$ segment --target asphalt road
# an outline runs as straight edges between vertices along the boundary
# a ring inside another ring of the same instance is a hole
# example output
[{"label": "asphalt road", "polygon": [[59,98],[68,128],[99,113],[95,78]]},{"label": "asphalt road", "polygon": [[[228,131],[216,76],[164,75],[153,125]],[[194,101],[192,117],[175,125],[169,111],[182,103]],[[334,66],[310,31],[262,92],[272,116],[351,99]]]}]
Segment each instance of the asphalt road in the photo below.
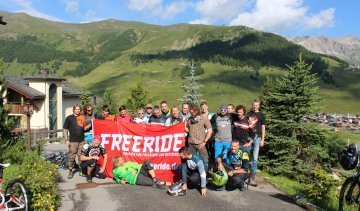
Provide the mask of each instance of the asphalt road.
[{"label": "asphalt road", "polygon": [[[207,197],[201,197],[200,193],[195,189],[187,191],[186,196],[178,197],[173,197],[167,194],[166,190],[149,187],[113,184],[104,184],[107,182],[114,182],[110,179],[100,180],[94,178],[94,182],[101,184],[94,188],[84,189],[76,189],[76,185],[80,183],[86,183],[85,178],[75,174],[74,178],[69,181],[66,177],[68,172],[60,169],[58,174],[62,179],[59,184],[59,188],[62,199],[62,204],[59,211],[80,210],[78,211],[87,210],[105,211],[120,210],[214,210],[251,210],[255,211],[288,210],[294,211],[303,209],[293,203],[291,199],[259,177],[260,186],[256,187],[249,186],[249,190],[242,192],[238,190],[230,191],[213,191],[207,190]],[[47,152],[56,151],[62,151],[67,148],[61,145],[53,146],[47,148]]]}]

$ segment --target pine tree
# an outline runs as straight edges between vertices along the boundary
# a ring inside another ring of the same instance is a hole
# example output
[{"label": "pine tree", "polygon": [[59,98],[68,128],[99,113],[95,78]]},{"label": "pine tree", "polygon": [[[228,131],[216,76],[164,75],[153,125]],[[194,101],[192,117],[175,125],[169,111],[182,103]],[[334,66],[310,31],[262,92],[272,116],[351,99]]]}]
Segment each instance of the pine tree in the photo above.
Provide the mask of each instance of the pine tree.
[{"label": "pine tree", "polygon": [[185,92],[185,95],[180,99],[178,99],[179,101],[189,103],[190,105],[194,104],[198,104],[204,101],[201,98],[202,95],[199,89],[204,85],[199,84],[198,82],[201,77],[200,76],[196,76],[196,68],[194,64],[194,60],[193,60],[187,65],[190,72],[190,76],[185,77],[188,81],[188,85],[185,85],[181,86]]},{"label": "pine tree", "polygon": [[287,66],[288,69],[285,75],[274,79],[268,79],[263,88],[263,92],[261,96],[263,110],[266,114],[267,121],[266,146],[263,152],[262,164],[269,172],[277,174],[283,174],[287,176],[296,178],[303,181],[313,169],[322,167],[327,169],[337,156],[333,154],[335,148],[341,146],[341,141],[335,138],[330,138],[329,132],[313,124],[309,124],[302,121],[305,116],[312,114],[316,112],[316,105],[320,100],[317,95],[318,91],[316,84],[318,79],[315,75],[310,73],[312,66],[307,64],[301,57],[291,66]]},{"label": "pine tree", "polygon": [[100,113],[102,112],[102,108],[104,105],[108,105],[110,108],[110,113],[116,115],[117,115],[118,111],[118,104],[116,103],[116,99],[109,88],[105,89],[105,90],[100,102],[96,108],[96,113]]},{"label": "pine tree", "polygon": [[147,104],[151,102],[151,98],[149,96],[148,90],[147,92],[144,87],[144,83],[141,79],[137,84],[136,87],[130,88],[130,95],[127,100],[126,106],[130,113],[135,114],[136,110],[140,108],[144,108],[146,105]]},{"label": "pine tree", "polygon": [[83,87],[82,92],[82,94],[80,96],[81,105],[83,106],[90,103],[91,101],[90,94],[89,90],[85,87]]}]

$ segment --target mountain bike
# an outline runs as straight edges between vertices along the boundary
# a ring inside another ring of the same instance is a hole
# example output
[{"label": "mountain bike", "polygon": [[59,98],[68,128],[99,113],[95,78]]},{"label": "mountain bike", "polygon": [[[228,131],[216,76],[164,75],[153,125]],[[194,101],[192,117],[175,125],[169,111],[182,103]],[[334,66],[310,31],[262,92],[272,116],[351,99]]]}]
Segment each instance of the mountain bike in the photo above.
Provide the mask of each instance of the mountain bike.
[{"label": "mountain bike", "polygon": [[351,144],[339,152],[339,161],[342,167],[346,170],[351,170],[356,168],[356,174],[346,179],[344,183],[341,188],[339,198],[339,210],[341,211],[360,210],[360,180],[359,182],[360,175],[359,158],[360,147],[355,144]]},{"label": "mountain bike", "polygon": [[1,164],[0,162],[0,210],[10,211],[15,210],[19,210],[26,211],[30,210],[29,205],[29,195],[27,189],[26,189],[24,184],[21,180],[17,179],[10,181],[5,189],[5,193],[3,194],[2,190],[3,172],[4,169],[10,167],[10,164]]}]

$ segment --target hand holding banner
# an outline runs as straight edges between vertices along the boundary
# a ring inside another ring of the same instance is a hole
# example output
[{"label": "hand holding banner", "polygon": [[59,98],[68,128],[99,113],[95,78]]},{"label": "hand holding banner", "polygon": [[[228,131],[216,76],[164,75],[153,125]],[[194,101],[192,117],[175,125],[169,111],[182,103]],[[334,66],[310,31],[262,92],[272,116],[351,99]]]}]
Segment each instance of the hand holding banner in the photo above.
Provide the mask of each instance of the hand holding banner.
[{"label": "hand holding banner", "polygon": [[177,168],[181,165],[181,160],[178,154],[178,150],[185,145],[185,124],[183,123],[168,127],[157,125],[147,125],[132,123],[121,123],[103,120],[93,120],[93,130],[94,136],[100,136],[102,145],[107,150],[108,160],[106,167],[106,174],[108,177],[112,177],[112,158],[119,155],[126,161],[136,162],[140,164],[144,163],[146,160],[150,160],[154,165],[154,167],[157,178],[167,181],[172,182],[176,181],[179,177],[177,173]]}]

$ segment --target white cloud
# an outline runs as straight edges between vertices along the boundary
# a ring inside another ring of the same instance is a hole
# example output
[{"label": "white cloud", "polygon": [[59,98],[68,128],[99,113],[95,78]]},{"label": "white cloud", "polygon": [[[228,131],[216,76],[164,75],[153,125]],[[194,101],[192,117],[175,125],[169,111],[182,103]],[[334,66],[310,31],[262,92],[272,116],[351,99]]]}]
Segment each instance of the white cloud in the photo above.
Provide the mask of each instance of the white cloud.
[{"label": "white cloud", "polygon": [[31,1],[29,0],[14,0],[10,2],[15,6],[19,8],[20,9],[16,9],[15,12],[23,12],[36,17],[43,18],[48,20],[64,22],[64,21],[56,17],[43,13],[39,11],[34,8]]},{"label": "white cloud", "polygon": [[321,28],[327,26],[332,26],[334,22],[334,14],[335,10],[331,8],[325,11],[321,11],[317,14],[313,15],[308,14],[308,8],[303,5],[303,0],[257,0],[257,1],[254,7],[251,11],[247,12],[240,13],[237,17],[230,21],[230,25],[243,25],[251,27],[262,30],[274,32],[280,32],[285,30],[296,29],[306,29],[313,28],[311,29]]},{"label": "white cloud", "polygon": [[130,9],[133,9],[139,11],[148,10],[153,9],[162,4],[162,0],[129,0],[129,1],[128,5]]},{"label": "white cloud", "polygon": [[65,9],[67,12],[74,13],[78,11],[79,5],[79,0],[65,0],[63,1],[65,5]]},{"label": "white cloud", "polygon": [[335,23],[334,18],[335,9],[334,8],[330,8],[326,10],[324,10],[313,16],[308,18],[305,23],[304,28],[307,29],[313,29],[325,27],[330,27],[334,26]]},{"label": "white cloud", "polygon": [[86,13],[84,17],[83,16],[83,21],[80,22],[82,23],[86,23],[100,21],[107,19],[105,18],[100,18],[96,17],[96,12],[92,11],[94,10],[89,9]]},{"label": "white cloud", "polygon": [[165,5],[162,1],[163,0],[129,0],[128,7],[131,9],[138,11],[145,12],[150,15],[154,17],[159,17],[165,19],[170,19],[176,15],[182,12],[187,10],[190,7],[192,7],[193,3],[189,1],[184,0],[178,1],[173,1],[172,3],[168,4]]},{"label": "white cloud", "polygon": [[191,21],[190,23],[197,23],[210,24],[214,22],[219,20],[223,20],[227,21],[231,19],[236,17],[241,11],[249,5],[250,0],[199,0],[195,5],[195,10],[199,13],[201,17],[199,19]]}]

